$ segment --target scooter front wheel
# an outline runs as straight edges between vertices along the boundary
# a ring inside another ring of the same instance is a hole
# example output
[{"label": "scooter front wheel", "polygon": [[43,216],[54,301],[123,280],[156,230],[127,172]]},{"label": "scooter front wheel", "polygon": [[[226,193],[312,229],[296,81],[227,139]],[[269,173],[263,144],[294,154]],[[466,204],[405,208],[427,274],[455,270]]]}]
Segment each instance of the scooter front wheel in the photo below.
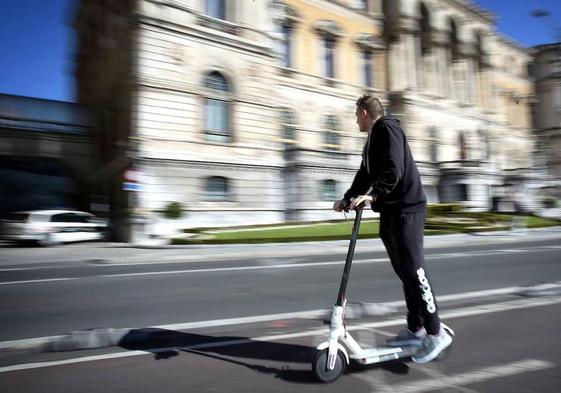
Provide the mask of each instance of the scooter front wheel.
[{"label": "scooter front wheel", "polygon": [[337,380],[344,372],[346,368],[347,364],[344,356],[339,349],[337,353],[336,361],[333,370],[328,370],[327,365],[328,349],[322,349],[324,350],[317,351],[314,357],[312,364],[312,369],[314,374],[320,381],[328,383]]}]

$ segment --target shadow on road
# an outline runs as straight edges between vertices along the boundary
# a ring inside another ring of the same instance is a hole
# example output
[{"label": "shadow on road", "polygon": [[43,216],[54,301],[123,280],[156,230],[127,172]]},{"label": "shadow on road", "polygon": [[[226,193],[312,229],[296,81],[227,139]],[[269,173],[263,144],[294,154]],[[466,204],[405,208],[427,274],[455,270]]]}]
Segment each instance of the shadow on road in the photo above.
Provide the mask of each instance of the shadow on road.
[{"label": "shadow on road", "polygon": [[[317,383],[311,371],[311,367],[300,369],[291,368],[290,363],[310,365],[316,348],[303,345],[275,342],[256,341],[246,337],[228,336],[210,336],[155,328],[133,329],[118,344],[123,348],[130,350],[140,350],[154,353],[155,360],[168,359],[177,356],[182,352],[194,354],[246,367],[254,371],[265,374],[269,374],[286,381],[296,383]],[[394,373],[402,374],[408,372],[408,366],[403,362],[389,362],[384,364],[365,367],[353,371],[381,369]],[[239,359],[251,359],[263,361],[255,363]],[[272,365],[268,362],[288,363],[280,366]]]}]

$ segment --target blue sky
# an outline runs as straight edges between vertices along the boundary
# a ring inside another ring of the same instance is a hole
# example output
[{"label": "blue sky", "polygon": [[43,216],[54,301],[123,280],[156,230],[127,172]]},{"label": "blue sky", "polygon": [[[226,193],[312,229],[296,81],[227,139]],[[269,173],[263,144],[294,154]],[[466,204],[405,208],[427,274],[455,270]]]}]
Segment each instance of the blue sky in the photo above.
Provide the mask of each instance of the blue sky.
[{"label": "blue sky", "polygon": [[[73,31],[71,27],[72,14],[71,10],[77,0],[12,0],[4,3],[0,15],[0,92],[5,93],[68,101],[73,101],[75,95],[73,77]],[[559,0],[478,0],[474,2],[498,15],[497,29],[526,46],[554,42],[554,25],[561,29],[561,8]],[[536,19],[528,14],[533,9],[548,9],[552,14],[551,22]]]}]

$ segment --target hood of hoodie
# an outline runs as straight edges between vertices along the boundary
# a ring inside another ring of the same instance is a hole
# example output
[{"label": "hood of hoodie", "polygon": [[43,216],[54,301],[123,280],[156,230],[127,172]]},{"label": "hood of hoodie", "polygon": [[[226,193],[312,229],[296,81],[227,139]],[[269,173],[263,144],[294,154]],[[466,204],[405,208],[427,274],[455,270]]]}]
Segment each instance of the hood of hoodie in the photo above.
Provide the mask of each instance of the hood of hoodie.
[{"label": "hood of hoodie", "polygon": [[373,130],[378,126],[384,123],[389,124],[393,123],[395,125],[399,127],[400,125],[400,120],[392,117],[386,116],[382,116],[375,122],[373,126]]}]

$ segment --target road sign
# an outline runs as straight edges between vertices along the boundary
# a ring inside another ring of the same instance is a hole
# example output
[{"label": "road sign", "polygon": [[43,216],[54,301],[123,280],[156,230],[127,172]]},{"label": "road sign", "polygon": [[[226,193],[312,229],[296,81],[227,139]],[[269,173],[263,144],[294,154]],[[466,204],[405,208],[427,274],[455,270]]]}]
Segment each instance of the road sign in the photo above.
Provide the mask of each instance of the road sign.
[{"label": "road sign", "polygon": [[141,178],[141,172],[133,169],[129,169],[124,172],[124,179],[128,182],[140,182]]},{"label": "road sign", "polygon": [[139,183],[127,182],[123,182],[122,188],[124,189],[122,190],[128,191],[137,192],[142,190],[142,185]]}]

